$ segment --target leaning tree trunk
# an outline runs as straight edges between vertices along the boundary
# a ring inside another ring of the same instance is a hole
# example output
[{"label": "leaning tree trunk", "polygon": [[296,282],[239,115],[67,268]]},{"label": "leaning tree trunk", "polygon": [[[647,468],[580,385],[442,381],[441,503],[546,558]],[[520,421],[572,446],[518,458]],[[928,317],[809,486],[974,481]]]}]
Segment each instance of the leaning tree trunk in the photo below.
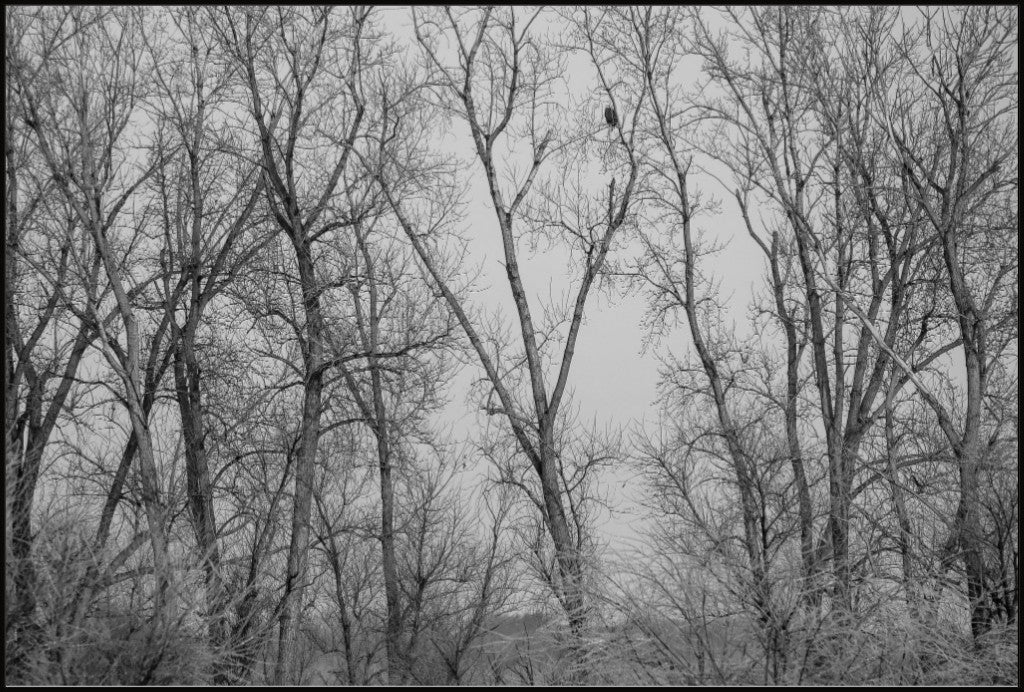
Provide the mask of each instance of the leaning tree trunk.
[{"label": "leaning tree trunk", "polygon": [[278,648],[274,674],[275,684],[284,684],[291,667],[292,649],[304,595],[309,543],[314,470],[319,438],[324,365],[324,326],[320,304],[320,291],[317,285],[309,241],[300,228],[292,228],[291,235],[296,253],[306,324],[303,346],[304,372],[304,390],[298,449],[295,462],[295,486],[286,578],[281,607]]}]

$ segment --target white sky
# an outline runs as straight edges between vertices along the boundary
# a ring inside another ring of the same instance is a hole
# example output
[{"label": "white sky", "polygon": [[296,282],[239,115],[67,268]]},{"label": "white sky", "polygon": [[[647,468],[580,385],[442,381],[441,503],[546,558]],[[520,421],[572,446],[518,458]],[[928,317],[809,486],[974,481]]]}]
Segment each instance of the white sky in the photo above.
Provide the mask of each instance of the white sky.
[{"label": "white sky", "polygon": [[[647,338],[641,323],[647,303],[637,291],[594,289],[589,298],[568,384],[573,399],[566,404],[579,409],[578,423],[599,430],[623,430],[623,454],[629,454],[629,431],[656,422],[659,355],[685,356],[692,348],[688,329],[678,327],[645,349]],[[751,333],[749,314],[753,294],[764,286],[765,264],[763,254],[747,234],[732,192],[714,177],[698,171],[690,176],[693,188],[721,202],[718,214],[695,219],[695,230],[724,247],[717,255],[702,258],[702,271],[720,285],[719,302],[725,306],[723,327],[742,339]],[[501,315],[512,330],[514,342],[520,345],[511,295],[505,274],[500,234],[482,173],[465,123],[453,122],[450,153],[467,162],[470,170],[466,217],[460,229],[470,241],[467,270],[481,267],[472,308]],[[636,500],[645,491],[623,459],[605,475],[599,492],[612,502],[613,514],[602,513],[597,528],[599,538],[610,543],[608,557],[621,556],[643,533]],[[527,242],[519,245],[519,260],[535,323],[539,323],[543,302],[571,303],[580,272],[568,272],[564,253],[545,246],[533,252]],[[450,401],[439,423],[452,426],[455,436],[468,442],[481,433],[480,417],[468,395],[470,383],[483,374],[478,365],[465,368],[450,386]],[[577,56],[568,60],[564,97],[576,102],[587,95],[582,91],[596,85],[587,57]],[[385,8],[387,29],[399,38],[412,40],[410,12],[405,8]],[[957,380],[962,371],[962,356],[950,358],[949,373]],[[592,177],[595,190],[606,186],[608,174]],[[753,223],[758,224],[757,207],[752,208]],[[603,114],[595,111],[594,118],[599,124]],[[482,477],[486,470],[478,467],[475,471]]]},{"label": "white sky", "polygon": [[[564,406],[578,407],[580,424],[598,429],[623,429],[624,454],[628,452],[629,428],[651,422],[657,417],[656,406],[659,358],[670,351],[683,356],[692,346],[686,329],[675,329],[652,347],[644,350],[645,334],[641,323],[647,300],[637,293],[594,289],[589,298],[568,384],[572,397]],[[698,172],[692,176],[692,186],[723,201],[718,216],[700,218],[696,225],[725,247],[717,256],[703,259],[704,272],[714,275],[721,287],[720,301],[727,304],[730,324],[723,325],[741,337],[750,333],[747,312],[753,290],[762,285],[764,263],[762,254],[743,229],[742,221],[729,190],[711,177]],[[466,217],[460,229],[470,241],[467,269],[481,268],[477,286],[484,290],[473,294],[475,311],[498,312],[512,326],[514,310],[504,268],[499,231],[479,163],[465,125],[455,122],[451,140],[452,154],[469,163]],[[643,490],[622,459],[615,469],[605,474],[600,494],[609,497],[616,512],[602,516],[597,527],[600,538],[609,542],[613,554],[630,545],[640,534],[635,500]],[[520,266],[536,322],[540,321],[542,299],[570,300],[568,281],[579,277],[568,273],[564,255],[545,247],[533,253],[526,243],[520,245]],[[470,383],[481,376],[480,368],[474,365],[464,368],[449,388],[449,403],[438,423],[450,427],[457,438],[467,441],[480,434],[480,417],[468,397]],[[399,40],[412,41],[410,11],[406,8],[389,7],[380,9],[383,24]],[[594,84],[585,59],[571,60],[564,81],[578,91]],[[604,187],[607,175],[594,178],[595,190]],[[486,470],[477,466],[476,474],[482,478]],[[958,376],[960,360],[950,371]],[[601,114],[595,111],[594,118],[600,123]]]},{"label": "white sky", "polygon": [[[647,303],[639,292],[594,288],[589,297],[568,384],[573,399],[566,404],[579,408],[578,423],[598,429],[622,429],[626,443],[630,429],[655,418],[659,357],[670,351],[683,356],[692,346],[687,329],[676,329],[651,348],[644,349],[645,334],[641,322]],[[461,229],[470,242],[467,269],[481,268],[472,306],[478,310],[501,314],[508,325],[514,325],[515,310],[505,273],[500,234],[482,170],[465,123],[454,121],[451,153],[470,164],[467,214]],[[760,282],[764,272],[763,255],[745,232],[732,195],[710,176],[694,175],[692,185],[723,200],[722,213],[716,217],[705,217],[696,225],[727,245],[718,256],[706,258],[704,267],[720,281],[723,297],[727,297],[733,325],[740,336],[749,333],[746,311],[754,285]],[[569,274],[564,253],[544,246],[533,252],[526,242],[519,245],[519,262],[535,323],[539,323],[543,302],[572,302],[580,271]],[[600,536],[615,554],[639,538],[640,519],[636,514],[635,495],[643,491],[622,459],[612,471],[604,473],[601,494],[609,498],[615,511],[611,516],[602,513],[597,529]],[[451,426],[455,435],[467,442],[480,433],[479,417],[468,396],[470,383],[483,374],[478,365],[465,368],[450,387],[450,402],[439,422]],[[580,90],[595,84],[587,57],[577,56],[569,61],[565,82],[575,87],[574,100],[582,97]],[[406,8],[385,8],[388,30],[411,38],[411,18]],[[593,179],[594,188],[604,188],[608,175]],[[595,111],[595,119],[601,124],[604,114]],[[552,388],[554,375],[549,373],[548,389]],[[481,478],[487,470],[477,467]],[[624,444],[622,454],[628,453],[628,444]]]}]

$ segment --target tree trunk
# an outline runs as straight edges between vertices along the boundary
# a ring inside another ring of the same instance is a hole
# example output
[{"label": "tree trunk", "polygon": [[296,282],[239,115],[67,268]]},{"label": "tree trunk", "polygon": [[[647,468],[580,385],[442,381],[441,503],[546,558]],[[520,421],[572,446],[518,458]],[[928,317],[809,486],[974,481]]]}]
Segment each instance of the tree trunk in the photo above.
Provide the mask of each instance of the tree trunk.
[{"label": "tree trunk", "polygon": [[971,617],[971,628],[975,639],[987,632],[991,625],[990,595],[986,582],[986,568],[983,550],[985,538],[979,514],[981,505],[979,472],[982,450],[980,435],[981,413],[981,403],[983,388],[981,369],[978,356],[966,348],[968,396],[964,441],[956,455],[959,467],[960,499],[957,515],[959,526],[959,541],[964,560]]},{"label": "tree trunk", "polygon": [[[222,587],[220,575],[220,558],[213,504],[213,492],[206,450],[200,372],[194,349],[195,330],[199,312],[193,312],[196,317],[184,330],[175,349],[174,377],[185,446],[186,478],[189,508],[205,577],[208,629],[211,648],[217,653],[226,641],[227,627],[222,610]],[[227,683],[221,668],[215,665],[214,684]],[[196,311],[195,302],[191,308]]]},{"label": "tree trunk", "polygon": [[166,511],[160,498],[160,481],[156,466],[152,440],[149,429],[148,418],[133,391],[128,396],[130,418],[138,440],[139,471],[142,484],[142,498],[150,533],[150,540],[154,557],[154,568],[156,583],[156,591],[154,599],[154,613],[159,621],[166,622],[172,617],[175,604],[175,598],[167,538],[167,528]]},{"label": "tree trunk", "polygon": [[[89,565],[70,609],[75,613],[71,627],[72,631],[77,630],[85,618],[100,576],[101,565],[98,561],[107,543],[116,510],[123,496],[123,491],[130,468],[138,449],[138,439],[133,428],[123,449],[120,461],[106,496],[92,548],[92,552],[97,558]],[[159,349],[154,347],[150,351],[145,377],[145,390],[143,394],[142,407],[144,415],[148,418],[155,402],[157,387],[163,376],[169,361],[170,351],[160,358]],[[167,321],[159,327],[153,340],[154,346],[160,343]]]},{"label": "tree trunk", "polygon": [[391,433],[384,395],[384,388],[378,356],[381,318],[377,279],[372,255],[369,250],[365,228],[356,227],[356,239],[366,269],[369,314],[365,315],[360,305],[359,291],[353,290],[353,297],[356,303],[356,315],[363,341],[362,346],[368,354],[372,401],[372,410],[368,407],[359,392],[356,381],[346,371],[346,380],[370,425],[377,443],[381,505],[381,544],[386,606],[387,610],[385,640],[388,665],[388,684],[404,684],[411,670],[410,651],[403,644],[403,620],[401,608],[401,595],[397,564],[394,524],[394,490],[392,476],[392,454]]},{"label": "tree trunk", "polygon": [[909,614],[912,620],[916,620],[919,615],[917,584],[913,567],[912,550],[912,529],[904,495],[904,491],[899,481],[896,465],[897,441],[895,431],[891,397],[887,397],[885,405],[885,425],[887,472],[899,533],[898,543],[902,566],[905,595]]},{"label": "tree trunk", "polygon": [[846,489],[845,455],[843,435],[839,427],[840,416],[834,410],[835,403],[829,383],[824,326],[824,312],[808,244],[817,242],[809,230],[805,229],[801,213],[798,209],[790,214],[793,227],[796,233],[799,258],[804,279],[811,329],[811,340],[816,384],[819,391],[819,401],[823,424],[825,428],[829,471],[829,532],[831,539],[834,579],[833,592],[836,608],[849,613],[852,607],[850,588],[850,574],[848,548],[849,522],[849,495]]},{"label": "tree trunk", "polygon": [[[774,232],[770,249],[759,241],[768,256],[771,272],[773,294],[777,312],[785,334],[786,342],[786,396],[784,408],[786,436],[798,502],[802,567],[804,582],[804,597],[809,604],[817,605],[820,600],[816,583],[818,570],[814,547],[813,506],[803,461],[798,428],[799,373],[800,353],[795,322],[791,313],[786,307],[784,292],[785,285],[779,269],[778,238]],[[737,193],[748,232],[757,240],[750,223],[745,204]]]},{"label": "tree trunk", "polygon": [[[16,432],[17,437],[10,441],[7,449],[8,509],[10,520],[10,534],[14,589],[14,606],[8,623],[19,631],[33,619],[36,607],[36,575],[32,559],[32,548],[33,540],[31,518],[33,501],[45,444],[40,438],[42,395],[38,381],[35,386],[30,387],[23,416],[27,423],[8,430],[9,435]],[[27,434],[27,444],[23,444],[23,438]]]},{"label": "tree trunk", "polygon": [[300,229],[292,229],[292,240],[296,252],[306,323],[303,347],[305,377],[302,414],[295,466],[295,487],[287,570],[281,609],[277,657],[274,674],[274,684],[286,684],[290,673],[296,626],[302,607],[308,557],[313,481],[319,437],[323,378],[323,321],[320,305],[320,291],[317,285],[309,242]]},{"label": "tree trunk", "polygon": [[554,546],[561,585],[561,600],[569,621],[571,641],[570,646],[573,668],[569,673],[570,684],[581,684],[588,676],[584,661],[583,636],[589,614],[587,606],[582,563],[578,545],[573,539],[562,501],[562,493],[558,470],[558,462],[553,443],[553,432],[549,424],[541,428],[541,462],[540,475],[546,522]]},{"label": "tree trunk", "polygon": [[381,536],[382,558],[387,612],[386,621],[386,644],[388,664],[388,684],[403,684],[408,668],[407,653],[402,646],[402,623],[394,528],[394,496],[388,426],[385,412],[381,379],[375,357],[370,362],[375,423],[374,430],[376,436],[380,479],[381,507]]}]

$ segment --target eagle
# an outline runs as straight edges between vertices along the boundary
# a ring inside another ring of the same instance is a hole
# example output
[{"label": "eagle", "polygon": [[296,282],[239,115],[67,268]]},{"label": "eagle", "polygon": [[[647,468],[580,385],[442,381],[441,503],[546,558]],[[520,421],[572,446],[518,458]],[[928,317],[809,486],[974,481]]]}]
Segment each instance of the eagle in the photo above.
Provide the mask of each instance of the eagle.
[{"label": "eagle", "polygon": [[618,120],[616,112],[613,106],[609,104],[606,108],[604,113],[606,122],[610,127],[614,127],[618,125]]}]

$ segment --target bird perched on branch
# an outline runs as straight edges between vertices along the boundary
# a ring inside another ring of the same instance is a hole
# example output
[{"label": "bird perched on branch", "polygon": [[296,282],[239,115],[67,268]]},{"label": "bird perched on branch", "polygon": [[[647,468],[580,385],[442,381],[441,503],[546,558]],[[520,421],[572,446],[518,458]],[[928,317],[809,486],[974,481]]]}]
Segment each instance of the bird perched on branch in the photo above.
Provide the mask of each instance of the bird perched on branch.
[{"label": "bird perched on branch", "polygon": [[605,118],[607,123],[610,127],[614,127],[618,125],[618,120],[616,112],[613,106],[610,105],[605,108]]}]

